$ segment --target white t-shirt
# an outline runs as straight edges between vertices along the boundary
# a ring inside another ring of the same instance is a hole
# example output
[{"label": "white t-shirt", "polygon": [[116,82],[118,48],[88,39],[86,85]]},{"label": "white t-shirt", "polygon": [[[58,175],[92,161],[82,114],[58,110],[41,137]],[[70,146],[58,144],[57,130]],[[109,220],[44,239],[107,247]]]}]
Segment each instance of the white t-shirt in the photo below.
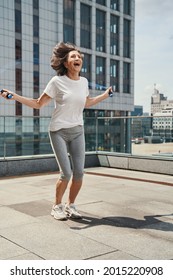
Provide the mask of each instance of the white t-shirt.
[{"label": "white t-shirt", "polygon": [[68,128],[73,127],[79,125],[83,125],[83,112],[86,100],[86,98],[89,94],[88,86],[88,82],[86,78],[82,77],[78,80],[72,80],[65,75],[63,76],[54,76],[49,82],[46,87],[44,91],[47,95],[54,99],[55,107],[52,116],[49,128],[50,131],[54,131],[58,130],[62,128]]}]

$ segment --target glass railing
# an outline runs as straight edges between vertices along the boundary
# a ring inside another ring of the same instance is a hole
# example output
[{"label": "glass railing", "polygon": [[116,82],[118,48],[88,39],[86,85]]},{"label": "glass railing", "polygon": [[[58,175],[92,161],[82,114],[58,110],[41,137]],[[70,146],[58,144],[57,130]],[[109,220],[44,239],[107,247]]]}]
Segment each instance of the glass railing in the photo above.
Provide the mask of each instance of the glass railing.
[{"label": "glass railing", "polygon": [[0,116],[0,157],[6,158],[7,157],[24,156],[28,156],[46,154],[51,154],[52,151],[48,135],[48,126],[50,121],[50,117],[23,117],[25,116],[19,117],[4,117]]},{"label": "glass railing", "polygon": [[[109,117],[85,118],[84,121],[85,130],[86,150],[88,152],[94,151],[124,153],[135,155],[148,156],[159,156],[173,158],[173,117],[165,117],[161,116],[156,118],[152,117],[136,116],[138,117]],[[38,155],[53,154],[48,135],[48,128],[50,120],[50,117],[28,117],[0,116],[0,158],[4,158],[20,156],[31,156]]]}]

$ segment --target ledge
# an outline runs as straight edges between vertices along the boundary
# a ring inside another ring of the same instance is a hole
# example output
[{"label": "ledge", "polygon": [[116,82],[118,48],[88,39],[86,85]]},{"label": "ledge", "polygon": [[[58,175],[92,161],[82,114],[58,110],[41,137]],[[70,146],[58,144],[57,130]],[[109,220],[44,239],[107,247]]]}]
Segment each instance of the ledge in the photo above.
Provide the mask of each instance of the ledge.
[{"label": "ledge", "polygon": [[[85,168],[94,167],[100,167],[98,166],[106,167],[123,169],[141,171],[162,174],[173,175],[173,159],[168,157],[166,158],[160,157],[138,156],[134,156],[130,154],[124,154],[104,152],[87,152],[85,160]],[[9,176],[15,176],[31,174],[50,172],[54,172],[59,171],[57,163],[53,154],[51,155],[27,156],[15,157],[11,157],[4,159],[0,159],[0,177]]]},{"label": "ledge", "polygon": [[173,159],[168,157],[166,158],[161,157],[139,156],[135,156],[130,154],[126,154],[110,153],[98,152],[100,153],[97,153],[100,164],[100,166],[107,167],[124,169],[140,171],[155,173],[165,174],[169,175],[173,175]]},{"label": "ledge", "polygon": [[[31,174],[49,172],[54,172],[59,171],[55,156],[50,154],[51,155],[45,155],[27,156],[13,157],[9,157],[4,159],[0,159],[0,177],[9,176],[15,176]],[[100,166],[99,163],[98,157],[97,157],[96,153],[86,153],[85,163],[85,167],[93,167]]]}]

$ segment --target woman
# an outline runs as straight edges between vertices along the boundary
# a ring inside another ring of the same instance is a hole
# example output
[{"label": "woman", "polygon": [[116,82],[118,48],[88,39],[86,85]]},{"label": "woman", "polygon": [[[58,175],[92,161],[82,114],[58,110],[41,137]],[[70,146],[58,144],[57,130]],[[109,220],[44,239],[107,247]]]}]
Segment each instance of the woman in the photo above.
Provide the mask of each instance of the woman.
[{"label": "woman", "polygon": [[[96,97],[91,98],[89,95],[88,86],[88,82],[86,78],[80,76],[80,72],[82,67],[83,56],[78,48],[74,45],[61,42],[54,47],[51,59],[51,67],[58,73],[48,83],[44,91],[38,99],[33,99],[18,95],[8,90],[4,89],[2,95],[7,100],[10,93],[13,99],[32,108],[39,109],[49,103],[54,98],[55,107],[52,116],[49,129],[49,133],[51,144],[59,166],[60,172],[60,177],[56,184],[56,195],[55,202],[52,208],[51,215],[58,220],[65,220],[69,217],[74,218],[83,218],[77,210],[74,203],[82,185],[85,155],[85,147],[83,123],[83,109],[87,108],[100,102],[110,96],[111,90],[111,86],[102,94]],[[63,207],[62,199],[68,184],[70,184],[69,195],[67,203]],[[68,153],[70,154],[71,164],[69,160]]]}]

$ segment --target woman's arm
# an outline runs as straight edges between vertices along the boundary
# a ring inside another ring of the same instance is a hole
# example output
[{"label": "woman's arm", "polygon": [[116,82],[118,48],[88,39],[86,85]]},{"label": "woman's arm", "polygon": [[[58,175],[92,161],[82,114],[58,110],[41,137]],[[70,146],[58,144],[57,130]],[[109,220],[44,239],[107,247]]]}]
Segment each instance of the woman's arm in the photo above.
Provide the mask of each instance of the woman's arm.
[{"label": "woman's arm", "polygon": [[85,108],[88,108],[102,101],[110,96],[109,93],[111,90],[112,92],[112,87],[109,87],[104,93],[99,95],[95,97],[87,97],[86,99]]},{"label": "woman's arm", "polygon": [[35,109],[39,109],[44,106],[48,104],[51,100],[52,98],[47,95],[46,93],[42,93],[40,97],[37,99],[28,98],[23,96],[21,96],[15,93],[8,90],[4,89],[2,95],[4,98],[8,99],[7,96],[8,94],[12,94],[12,98],[8,100],[14,100],[19,102],[27,106]]}]

